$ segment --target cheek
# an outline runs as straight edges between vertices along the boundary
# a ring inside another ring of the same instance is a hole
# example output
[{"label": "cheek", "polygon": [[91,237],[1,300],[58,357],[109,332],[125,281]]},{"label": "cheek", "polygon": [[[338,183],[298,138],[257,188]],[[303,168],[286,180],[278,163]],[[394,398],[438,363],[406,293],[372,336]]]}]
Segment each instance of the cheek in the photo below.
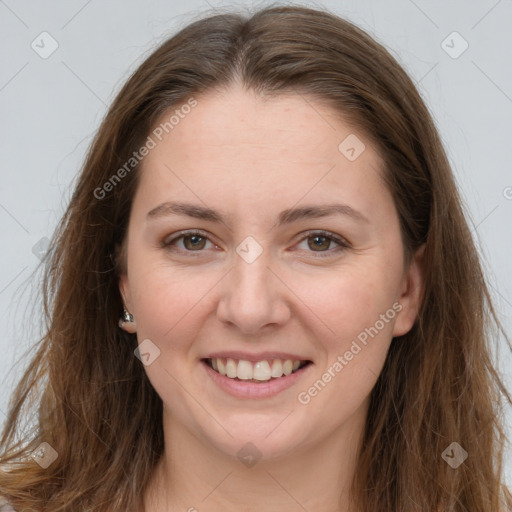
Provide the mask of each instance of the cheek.
[{"label": "cheek", "polygon": [[162,352],[177,352],[186,349],[197,336],[198,331],[204,320],[208,298],[215,290],[215,286],[222,274],[211,271],[202,271],[197,267],[187,269],[181,268],[172,268],[168,265],[162,264],[146,265],[145,271],[139,271],[143,266],[138,266],[134,258],[133,273],[130,278],[133,284],[134,298],[134,309],[137,314],[136,320],[139,343],[147,337],[156,343]]},{"label": "cheek", "polygon": [[393,319],[387,318],[384,327],[379,320],[381,315],[393,307],[395,286],[389,276],[375,268],[367,267],[350,268],[341,269],[328,275],[303,278],[299,280],[298,295],[302,300],[304,306],[314,312],[323,330],[328,333],[329,338],[335,346],[344,347],[347,342],[356,337],[377,322],[380,331],[386,336],[392,331]]},{"label": "cheek", "polygon": [[[322,415],[325,410],[332,411],[322,426],[322,431],[328,431],[344,421],[365,405],[383,367],[392,338],[393,325],[399,310],[399,305],[393,308],[394,298],[390,284],[383,281],[373,280],[362,274],[345,275],[337,281],[326,281],[322,287],[309,288],[307,303],[323,322],[317,325],[323,324],[329,327],[329,331],[320,326],[316,337],[325,352],[319,363],[318,372],[301,390],[298,401],[305,406],[311,415]],[[329,332],[328,336],[319,336],[320,329],[324,332]]]},{"label": "cheek", "polygon": [[188,399],[177,380],[193,371],[195,362],[190,351],[203,320],[198,317],[204,314],[203,302],[214,283],[207,279],[196,276],[188,278],[184,273],[159,266],[138,275],[132,274],[137,290],[135,304],[138,342],[148,339],[157,346],[160,353],[155,362],[144,368],[152,385],[165,404],[176,410],[185,407]]}]

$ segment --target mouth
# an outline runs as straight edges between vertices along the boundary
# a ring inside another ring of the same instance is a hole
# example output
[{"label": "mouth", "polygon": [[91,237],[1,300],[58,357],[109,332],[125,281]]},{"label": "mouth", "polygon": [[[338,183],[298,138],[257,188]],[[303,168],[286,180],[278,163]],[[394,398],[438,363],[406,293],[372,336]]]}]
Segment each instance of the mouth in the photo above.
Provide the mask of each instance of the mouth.
[{"label": "mouth", "polygon": [[201,360],[203,363],[215,372],[234,381],[257,383],[262,384],[277,380],[302,371],[313,362],[309,360],[273,359],[254,362],[242,359],[222,358],[217,357],[213,358],[205,358]]}]

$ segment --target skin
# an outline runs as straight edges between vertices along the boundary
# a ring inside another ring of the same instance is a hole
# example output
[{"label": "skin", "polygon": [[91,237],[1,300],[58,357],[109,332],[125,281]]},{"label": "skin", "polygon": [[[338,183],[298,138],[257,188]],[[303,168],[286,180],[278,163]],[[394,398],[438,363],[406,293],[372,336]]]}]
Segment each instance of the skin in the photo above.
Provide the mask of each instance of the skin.
[{"label": "skin", "polygon": [[[139,343],[148,338],[160,349],[160,356],[144,369],[164,405],[165,451],[145,495],[146,510],[253,511],[353,511],[348,492],[365,423],[370,393],[383,366],[392,338],[410,331],[421,301],[421,250],[416,253],[410,265],[405,268],[398,215],[391,195],[381,181],[382,160],[366,138],[342,121],[335,112],[311,98],[290,94],[265,99],[235,85],[229,91],[210,93],[197,99],[199,104],[144,158],[140,184],[133,201],[126,243],[127,270],[118,283],[124,302],[135,321],[124,328],[136,332]],[[313,361],[313,368],[292,387],[271,398],[242,400],[226,394],[208,378],[200,359],[215,350],[287,351]],[[309,389],[365,329],[373,325],[397,301],[402,308],[307,405],[298,402],[298,394]],[[367,223],[341,215],[307,219],[277,227],[277,214],[288,207],[344,203],[366,215]],[[225,224],[176,215],[147,220],[147,212],[166,201],[181,201],[222,211],[228,218]],[[236,253],[237,246],[249,235],[257,240],[264,252],[250,265]],[[355,134],[367,147],[355,161],[349,161],[337,148],[349,134]],[[161,242],[184,229],[199,229],[206,237],[195,250],[190,238],[174,241],[174,252]],[[236,453],[249,441],[258,448],[261,458],[252,468],[241,463]],[[340,252],[336,241],[321,240],[317,249],[310,231],[326,230],[347,240],[351,245]]]}]

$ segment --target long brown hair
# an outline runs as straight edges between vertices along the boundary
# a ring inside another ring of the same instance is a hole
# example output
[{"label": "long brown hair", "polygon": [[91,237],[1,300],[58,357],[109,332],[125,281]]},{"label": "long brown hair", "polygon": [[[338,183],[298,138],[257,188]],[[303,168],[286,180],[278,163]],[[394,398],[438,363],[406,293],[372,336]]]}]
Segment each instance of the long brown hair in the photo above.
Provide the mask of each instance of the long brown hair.
[{"label": "long brown hair", "polygon": [[[495,312],[450,166],[431,115],[410,78],[386,49],[358,27],[330,13],[301,7],[273,6],[248,17],[231,13],[214,15],[194,21],[155,50],[127,81],[108,111],[92,143],[68,207],[54,235],[46,263],[43,286],[46,330],[12,398],[2,438],[0,492],[17,510],[60,511],[142,511],[142,497],[163,450],[162,404],[134,353],[136,337],[117,328],[123,305],[118,286],[119,271],[125,266],[123,244],[140,164],[125,166],[146,140],[160,115],[210,91],[236,83],[266,95],[294,92],[327,103],[369,138],[386,163],[383,179],[395,198],[407,257],[424,243],[424,297],[416,323],[407,334],[392,341],[385,365],[373,391],[353,489],[356,501],[365,512],[462,511],[485,512],[501,510],[508,492],[502,482],[502,459],[505,439],[500,419],[503,396],[512,401],[491,361],[491,341],[503,330]],[[469,455],[456,470],[441,456],[450,443],[458,442]],[[32,455],[45,442],[59,455],[51,465],[44,469]],[[20,424],[37,403],[37,417],[34,432],[19,435]]]}]

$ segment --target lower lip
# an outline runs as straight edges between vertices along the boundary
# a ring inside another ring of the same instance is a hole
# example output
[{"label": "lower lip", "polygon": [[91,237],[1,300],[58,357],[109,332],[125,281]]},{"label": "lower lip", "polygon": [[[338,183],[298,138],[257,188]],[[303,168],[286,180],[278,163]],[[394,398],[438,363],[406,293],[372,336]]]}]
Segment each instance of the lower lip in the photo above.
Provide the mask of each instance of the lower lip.
[{"label": "lower lip", "polygon": [[271,397],[291,387],[305,375],[313,365],[310,363],[292,374],[268,381],[263,381],[259,383],[233,379],[222,375],[209,366],[205,361],[201,362],[210,378],[225,392],[235,397],[244,399],[251,398],[255,399]]}]

